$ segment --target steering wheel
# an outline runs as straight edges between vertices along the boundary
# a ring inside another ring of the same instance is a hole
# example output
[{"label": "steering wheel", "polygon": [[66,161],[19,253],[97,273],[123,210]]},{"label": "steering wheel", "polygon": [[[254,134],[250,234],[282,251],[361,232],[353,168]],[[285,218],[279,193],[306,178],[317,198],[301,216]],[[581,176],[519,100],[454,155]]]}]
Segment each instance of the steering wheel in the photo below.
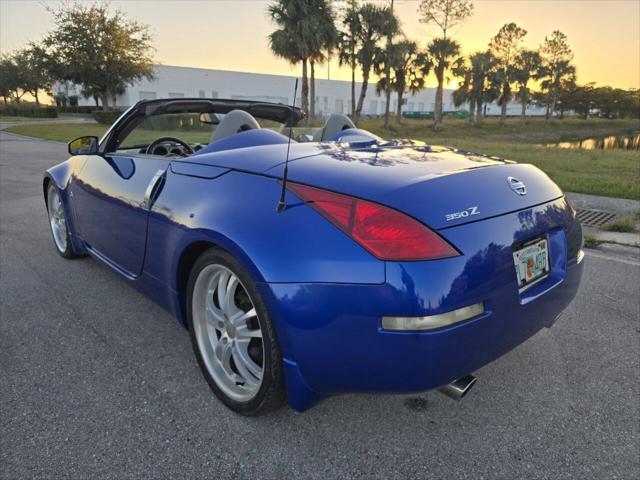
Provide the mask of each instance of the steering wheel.
[{"label": "steering wheel", "polygon": [[[194,149],[190,145],[183,141],[177,138],[173,137],[162,137],[155,140],[147,146],[146,151],[147,154],[154,154],[157,147],[164,143],[171,143],[179,145],[183,148],[185,153],[182,154],[182,156],[186,156],[195,153]],[[170,152],[168,151],[165,153],[161,153],[161,155],[166,155]]]}]

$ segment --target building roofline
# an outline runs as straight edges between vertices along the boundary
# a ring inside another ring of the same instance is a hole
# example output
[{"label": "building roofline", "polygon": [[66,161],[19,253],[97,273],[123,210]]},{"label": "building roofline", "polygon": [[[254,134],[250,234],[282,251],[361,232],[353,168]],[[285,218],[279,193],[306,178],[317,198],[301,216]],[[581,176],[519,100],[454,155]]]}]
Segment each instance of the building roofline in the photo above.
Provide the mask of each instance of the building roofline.
[{"label": "building roofline", "polygon": [[[227,73],[232,74],[257,75],[271,77],[282,77],[291,79],[291,81],[301,77],[291,75],[268,73],[243,71],[235,70],[227,70],[219,68],[196,67],[176,65],[160,64],[153,64],[153,67],[164,67],[180,69],[185,69],[206,71]],[[352,84],[350,80],[318,78],[316,78],[316,82],[337,82],[348,85]],[[424,90],[435,90],[437,87],[425,87]],[[444,91],[449,92],[453,92],[453,89],[444,88]],[[362,85],[362,81],[356,81],[356,85]],[[375,84],[369,82],[369,87],[375,87]]]}]

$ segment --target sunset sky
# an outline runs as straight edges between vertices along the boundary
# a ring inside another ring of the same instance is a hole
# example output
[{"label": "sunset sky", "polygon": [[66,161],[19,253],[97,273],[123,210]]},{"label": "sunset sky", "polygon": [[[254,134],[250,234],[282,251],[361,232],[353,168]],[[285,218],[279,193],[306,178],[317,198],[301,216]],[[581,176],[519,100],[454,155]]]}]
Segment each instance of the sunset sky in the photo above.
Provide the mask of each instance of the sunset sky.
[{"label": "sunset sky", "polygon": [[[535,48],[556,28],[566,33],[573,49],[580,83],[592,82],[626,88],[640,87],[640,0],[475,0],[475,15],[453,33],[466,53],[485,48],[489,40],[503,24],[512,21],[529,31],[525,42],[526,47]],[[155,38],[156,60],[162,64],[278,74],[298,74],[300,70],[271,55],[266,37],[274,28],[266,13],[267,1],[249,0],[224,1],[220,0],[196,1],[128,0],[111,2],[112,8],[119,8],[130,16],[150,25]],[[23,46],[30,40],[39,40],[52,26],[51,16],[44,5],[57,6],[58,2],[14,0],[0,0],[0,49],[3,53]],[[434,26],[426,26],[418,22],[417,1],[396,0],[397,11],[406,35],[423,46],[437,33]],[[337,61],[330,64],[330,76],[334,79],[350,79],[349,70],[338,68]],[[318,73],[318,77],[327,78],[327,69],[325,65]],[[434,78],[429,78],[428,86],[434,85]]]}]

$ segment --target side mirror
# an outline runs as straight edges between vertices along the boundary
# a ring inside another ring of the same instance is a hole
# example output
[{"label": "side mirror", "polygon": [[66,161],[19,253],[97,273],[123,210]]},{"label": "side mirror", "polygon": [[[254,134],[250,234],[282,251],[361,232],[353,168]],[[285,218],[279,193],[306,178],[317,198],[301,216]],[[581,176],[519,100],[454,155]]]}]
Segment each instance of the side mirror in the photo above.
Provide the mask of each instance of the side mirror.
[{"label": "side mirror", "polygon": [[98,154],[99,141],[98,137],[94,136],[84,136],[76,139],[68,143],[68,150],[71,155],[94,155]]}]

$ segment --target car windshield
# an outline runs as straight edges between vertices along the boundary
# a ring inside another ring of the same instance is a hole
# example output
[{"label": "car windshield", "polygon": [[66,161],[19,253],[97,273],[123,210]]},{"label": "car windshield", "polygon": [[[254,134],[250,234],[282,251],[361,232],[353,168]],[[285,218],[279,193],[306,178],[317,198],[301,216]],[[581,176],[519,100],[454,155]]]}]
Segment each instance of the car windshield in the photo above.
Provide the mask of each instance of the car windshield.
[{"label": "car windshield", "polygon": [[179,113],[177,114],[168,114],[148,116],[140,123],[120,142],[119,149],[125,149],[144,148],[152,142],[162,137],[173,137],[178,138],[192,145],[203,144],[208,143],[216,126],[200,122],[199,117],[199,113]]},{"label": "car windshield", "polygon": [[[143,150],[154,141],[164,137],[176,138],[185,142],[196,151],[211,142],[216,130],[227,115],[223,113],[204,114],[197,112],[187,112],[185,113],[171,113],[152,115],[146,117],[119,142],[118,151],[129,150]],[[282,123],[269,119],[254,117],[261,128],[271,130],[289,136],[289,128]],[[292,138],[297,141],[311,141],[317,128],[311,127],[293,127]]]}]

